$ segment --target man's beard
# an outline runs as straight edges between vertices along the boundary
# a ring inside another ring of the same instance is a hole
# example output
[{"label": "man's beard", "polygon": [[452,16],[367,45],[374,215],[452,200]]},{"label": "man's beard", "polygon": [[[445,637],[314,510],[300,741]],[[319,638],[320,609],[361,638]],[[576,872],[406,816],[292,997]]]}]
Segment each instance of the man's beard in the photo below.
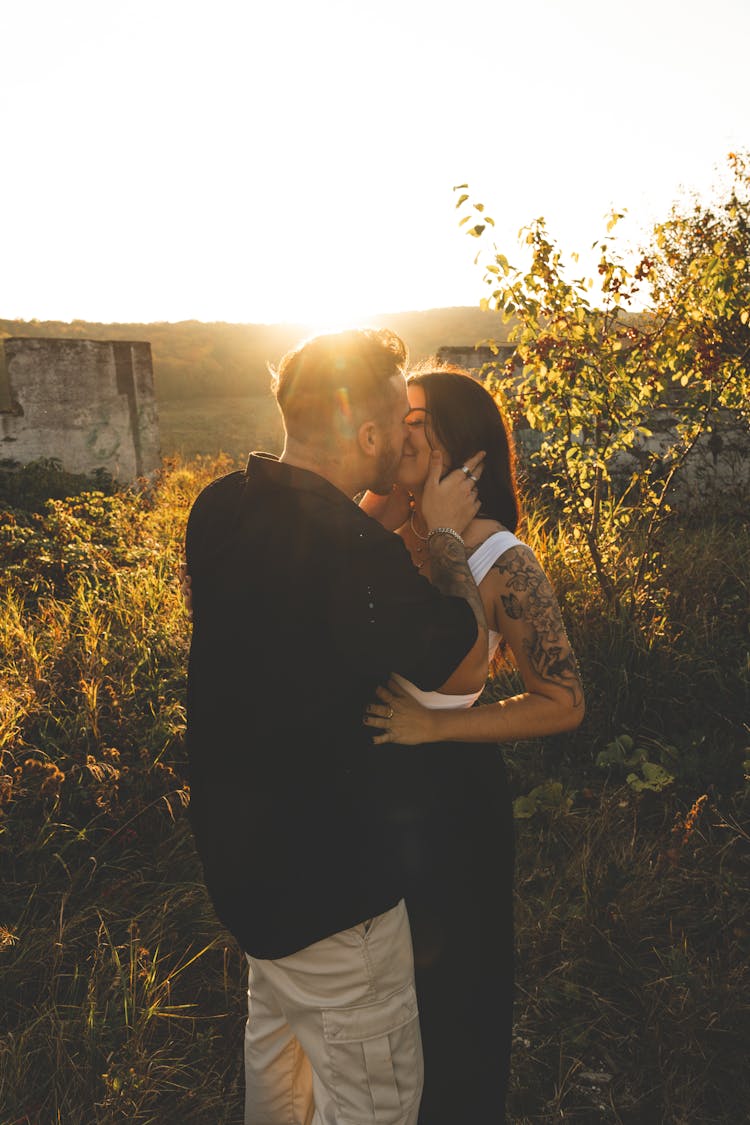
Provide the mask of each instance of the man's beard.
[{"label": "man's beard", "polygon": [[386,495],[390,493],[394,484],[401,459],[401,447],[397,448],[394,444],[389,442],[379,455],[376,463],[374,480],[369,490],[378,495]]}]

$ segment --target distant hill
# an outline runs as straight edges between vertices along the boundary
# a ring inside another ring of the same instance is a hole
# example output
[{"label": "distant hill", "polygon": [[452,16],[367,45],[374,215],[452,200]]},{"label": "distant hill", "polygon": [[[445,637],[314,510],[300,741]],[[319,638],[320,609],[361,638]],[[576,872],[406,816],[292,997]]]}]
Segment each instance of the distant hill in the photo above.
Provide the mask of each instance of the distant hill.
[{"label": "distant hill", "polygon": [[[71,322],[0,320],[0,338],[25,336],[149,341],[151,345],[157,398],[161,401],[222,396],[265,394],[269,385],[268,362],[275,363],[291,347],[312,333],[311,326],[302,324],[239,324],[197,321],[105,324],[76,320]],[[508,327],[498,313],[484,312],[477,307],[452,307],[381,315],[370,317],[364,327],[389,327],[404,338],[414,362],[435,353],[441,345],[473,345],[487,338],[505,339]]]}]

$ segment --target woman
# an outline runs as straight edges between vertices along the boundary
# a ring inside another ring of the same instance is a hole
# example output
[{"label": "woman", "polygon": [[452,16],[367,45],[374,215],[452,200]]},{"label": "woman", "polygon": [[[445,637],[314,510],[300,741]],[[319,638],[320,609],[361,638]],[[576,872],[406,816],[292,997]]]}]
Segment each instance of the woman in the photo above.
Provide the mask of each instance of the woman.
[{"label": "woman", "polygon": [[490,661],[501,643],[512,653],[526,689],[521,694],[494,704],[472,708],[476,697],[425,693],[397,675],[369,707],[364,722],[381,730],[372,741],[414,746],[408,753],[400,749],[399,768],[405,779],[392,811],[400,834],[407,884],[406,900],[411,920],[425,1062],[425,1085],[419,1121],[424,1124],[502,1121],[510,1057],[513,975],[512,883],[513,861],[513,820],[504,762],[496,743],[520,740],[575,728],[585,713],[581,684],[553,591],[532,551],[514,536],[519,517],[513,449],[506,424],[493,398],[475,378],[455,368],[423,368],[408,379],[409,429],[396,490],[387,504],[366,496],[362,505],[387,524],[407,493],[411,495],[411,511],[398,531],[421,573],[428,577],[430,567],[420,503],[432,449],[440,449],[446,472],[459,467],[477,448],[487,451],[477,486],[481,509],[463,535],[490,629]]}]

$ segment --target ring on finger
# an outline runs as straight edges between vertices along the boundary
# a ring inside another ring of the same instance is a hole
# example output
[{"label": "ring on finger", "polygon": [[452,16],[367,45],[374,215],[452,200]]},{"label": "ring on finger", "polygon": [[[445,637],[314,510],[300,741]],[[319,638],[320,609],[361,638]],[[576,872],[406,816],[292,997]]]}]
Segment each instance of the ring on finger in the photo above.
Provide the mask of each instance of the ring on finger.
[{"label": "ring on finger", "polygon": [[464,465],[461,466],[461,471],[467,476],[472,476],[471,471],[468,466]]},{"label": "ring on finger", "polygon": [[394,712],[392,706],[389,706],[388,712],[386,716],[387,719],[389,720],[393,718]]},{"label": "ring on finger", "polygon": [[467,475],[475,484],[478,482],[478,478],[472,473],[470,471]]}]

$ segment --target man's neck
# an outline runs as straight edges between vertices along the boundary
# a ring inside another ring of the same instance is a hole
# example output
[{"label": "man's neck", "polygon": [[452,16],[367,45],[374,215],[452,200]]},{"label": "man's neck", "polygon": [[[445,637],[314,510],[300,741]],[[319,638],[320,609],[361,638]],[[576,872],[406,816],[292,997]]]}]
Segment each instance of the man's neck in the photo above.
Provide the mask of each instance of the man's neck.
[{"label": "man's neck", "polygon": [[299,468],[316,473],[342,492],[351,500],[361,489],[350,477],[340,459],[330,456],[326,456],[319,450],[287,437],[284,448],[278,460],[292,467]]}]

